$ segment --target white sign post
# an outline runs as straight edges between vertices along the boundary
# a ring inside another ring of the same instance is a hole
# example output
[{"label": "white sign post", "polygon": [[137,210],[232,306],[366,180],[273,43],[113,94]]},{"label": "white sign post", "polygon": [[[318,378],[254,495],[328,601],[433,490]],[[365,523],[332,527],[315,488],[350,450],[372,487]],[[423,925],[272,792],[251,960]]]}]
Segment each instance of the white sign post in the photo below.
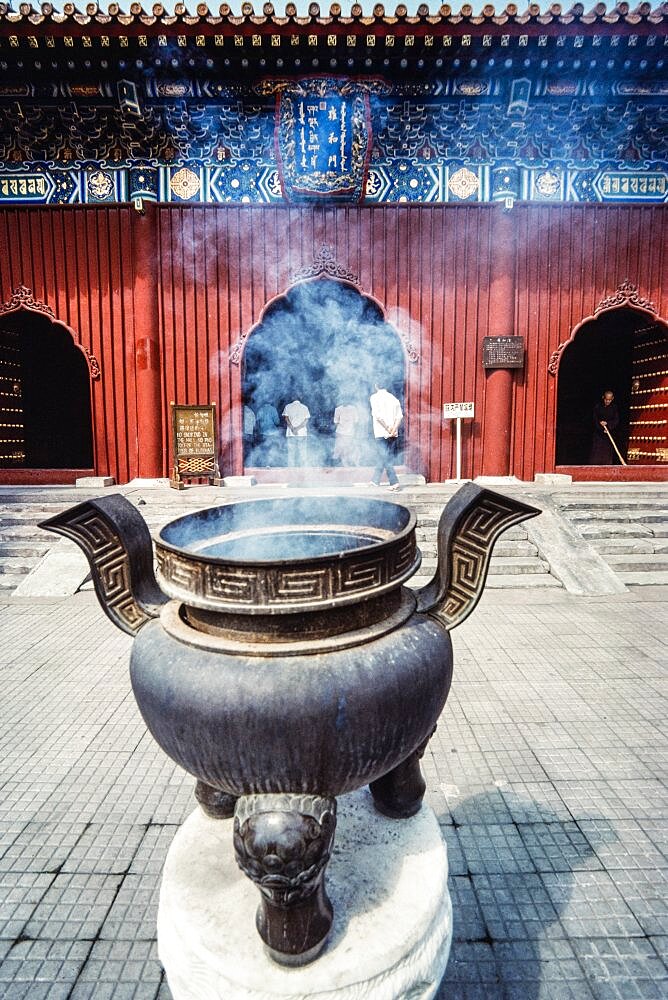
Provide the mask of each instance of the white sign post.
[{"label": "white sign post", "polygon": [[456,481],[461,481],[461,419],[472,419],[474,416],[474,402],[461,402],[457,403],[443,403],[443,415],[444,419],[456,419]]}]

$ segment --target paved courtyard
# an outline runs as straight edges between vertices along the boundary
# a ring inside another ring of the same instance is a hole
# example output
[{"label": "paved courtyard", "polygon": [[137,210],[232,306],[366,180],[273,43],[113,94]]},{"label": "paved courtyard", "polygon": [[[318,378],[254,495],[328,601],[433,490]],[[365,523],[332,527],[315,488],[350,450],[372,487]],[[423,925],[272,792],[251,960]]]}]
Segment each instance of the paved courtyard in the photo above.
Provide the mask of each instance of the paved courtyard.
[{"label": "paved courtyard", "polygon": [[[645,587],[612,597],[575,597],[562,590],[488,590],[474,615],[454,633],[455,673],[451,694],[425,759],[429,799],[448,843],[454,911],[454,944],[439,1000],[647,999],[668,997],[668,792],[666,788],[667,646],[668,588]],[[131,640],[111,626],[90,591],[67,598],[2,598],[0,623],[0,997],[166,1000],[171,996],[157,956],[155,924],[162,862],[177,828],[194,807],[193,780],[165,757],[145,730],[131,694],[127,666]]]}]

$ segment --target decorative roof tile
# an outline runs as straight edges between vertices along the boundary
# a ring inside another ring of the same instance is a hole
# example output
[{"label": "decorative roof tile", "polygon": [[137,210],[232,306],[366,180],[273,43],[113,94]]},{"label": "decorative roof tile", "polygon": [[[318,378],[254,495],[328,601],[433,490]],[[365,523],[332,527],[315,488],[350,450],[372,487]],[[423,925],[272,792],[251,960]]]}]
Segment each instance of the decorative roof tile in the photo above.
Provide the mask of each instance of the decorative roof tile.
[{"label": "decorative roof tile", "polygon": [[445,28],[467,24],[478,28],[514,24],[522,25],[561,26],[579,23],[588,26],[626,24],[634,26],[646,21],[656,25],[668,22],[668,2],[653,7],[647,1],[632,9],[625,1],[609,9],[604,3],[598,3],[588,10],[579,2],[566,9],[556,3],[544,12],[538,4],[533,3],[521,9],[514,2],[504,6],[485,5],[479,14],[474,14],[472,6],[465,2],[458,12],[446,3],[433,12],[427,4],[421,4],[414,16],[409,16],[405,4],[398,4],[394,11],[382,4],[376,4],[370,17],[365,14],[360,4],[353,2],[347,14],[338,2],[329,6],[310,3],[307,16],[298,16],[295,3],[287,3],[283,13],[273,3],[266,3],[256,10],[253,3],[245,2],[236,11],[227,3],[220,4],[217,10],[202,2],[191,7],[177,2],[171,15],[160,2],[148,9],[136,1],[122,7],[117,3],[110,3],[106,10],[94,3],[89,3],[80,9],[72,3],[65,3],[61,14],[49,3],[43,3],[39,9],[28,3],[21,3],[14,13],[6,2],[0,2],[0,27],[5,23],[15,27],[23,23],[31,25],[63,25],[116,24],[125,27],[135,24],[158,29],[176,23],[191,26],[206,24],[263,25],[283,26],[290,24],[305,26],[358,23],[367,27],[395,26],[399,24]]}]

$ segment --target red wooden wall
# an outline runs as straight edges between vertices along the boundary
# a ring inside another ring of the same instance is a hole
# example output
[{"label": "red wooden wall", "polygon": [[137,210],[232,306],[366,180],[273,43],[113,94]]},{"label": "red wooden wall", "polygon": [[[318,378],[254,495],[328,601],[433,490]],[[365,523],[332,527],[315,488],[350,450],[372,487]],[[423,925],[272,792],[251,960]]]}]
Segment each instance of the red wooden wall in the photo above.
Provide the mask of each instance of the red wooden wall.
[{"label": "red wooden wall", "polygon": [[77,339],[100,363],[101,379],[91,383],[95,464],[99,474],[113,474],[121,483],[137,475],[137,435],[134,351],[132,239],[132,209],[126,206],[103,208],[77,208],[65,206],[40,209],[0,209],[0,304],[9,300],[14,290],[22,284],[31,289],[36,299],[48,305],[59,320],[71,328]]},{"label": "red wooden wall", "polygon": [[627,280],[637,286],[639,295],[652,301],[660,317],[668,319],[668,207],[605,205],[545,206],[525,205],[514,208],[517,234],[516,333],[526,335],[528,347],[526,367],[515,388],[515,413],[511,471],[521,479],[533,479],[534,472],[554,469],[556,402],[556,379],[546,373],[551,353],[569,336],[576,325],[593,314],[598,304]]},{"label": "red wooden wall", "polygon": [[[312,264],[325,243],[339,268],[355,276],[360,291],[373,297],[420,358],[407,365],[407,431],[411,465],[435,481],[454,475],[454,429],[441,420],[441,402],[475,400],[476,421],[464,431],[463,476],[476,476],[483,470],[483,420],[486,380],[481,364],[481,339],[489,333],[514,332],[527,338],[526,369],[515,376],[510,472],[525,480],[554,467],[555,379],[546,372],[551,353],[624,279],[632,282],[667,317],[668,209],[663,207],[517,205],[510,213],[512,240],[499,206],[474,204],[425,206],[327,207],[148,205],[143,219],[128,206],[0,209],[0,302],[7,301],[16,285],[25,284],[67,324],[99,361],[103,376],[92,387],[97,472],[125,481],[139,473],[138,436],[135,347],[147,331],[135,329],[134,316],[151,316],[151,309],[142,307],[133,273],[138,226],[150,227],[158,263],[155,276],[161,364],[155,368],[162,395],[163,466],[156,473],[168,473],[168,402],[219,403],[223,471],[240,472],[240,366],[230,362],[230,353],[260,319],[268,302],[288,289],[297,271]],[[498,329],[499,294],[514,296],[515,330]]]},{"label": "red wooden wall", "polygon": [[[296,272],[313,264],[323,244],[329,246],[337,266],[353,274],[361,291],[381,304],[387,318],[416,349],[420,360],[407,363],[407,432],[412,462],[436,479],[448,476],[454,463],[453,435],[443,429],[441,402],[475,398],[481,413],[484,386],[479,363],[481,337],[486,334],[495,208],[464,206],[447,210],[415,207],[333,208],[298,208],[246,207],[215,209],[201,205],[159,208],[159,257],[161,264],[161,314],[166,400],[199,402],[216,401],[220,404],[224,466],[240,471],[239,431],[241,366],[229,363],[229,351],[259,322],[266,304],[288,289]],[[480,431],[477,423],[467,445],[468,468],[481,466]]]}]

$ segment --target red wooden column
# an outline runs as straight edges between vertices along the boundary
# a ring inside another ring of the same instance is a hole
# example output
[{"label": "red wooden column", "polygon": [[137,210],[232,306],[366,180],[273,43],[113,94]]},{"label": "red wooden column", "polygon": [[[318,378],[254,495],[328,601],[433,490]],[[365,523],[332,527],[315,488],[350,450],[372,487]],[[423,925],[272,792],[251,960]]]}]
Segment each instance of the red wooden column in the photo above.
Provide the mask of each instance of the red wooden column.
[{"label": "red wooden column", "polygon": [[136,372],[137,416],[138,476],[144,478],[160,477],[163,473],[162,432],[161,369],[159,335],[157,243],[157,212],[154,203],[143,201],[143,214],[134,214],[134,317]]},{"label": "red wooden column", "polygon": [[[486,369],[485,378],[485,395],[483,429],[483,451],[482,474],[490,476],[508,476],[510,471],[513,387],[513,369]],[[514,334],[515,304],[515,287],[516,237],[512,211],[499,208],[493,228],[493,241],[496,248],[492,268],[488,336],[509,336]]]}]

